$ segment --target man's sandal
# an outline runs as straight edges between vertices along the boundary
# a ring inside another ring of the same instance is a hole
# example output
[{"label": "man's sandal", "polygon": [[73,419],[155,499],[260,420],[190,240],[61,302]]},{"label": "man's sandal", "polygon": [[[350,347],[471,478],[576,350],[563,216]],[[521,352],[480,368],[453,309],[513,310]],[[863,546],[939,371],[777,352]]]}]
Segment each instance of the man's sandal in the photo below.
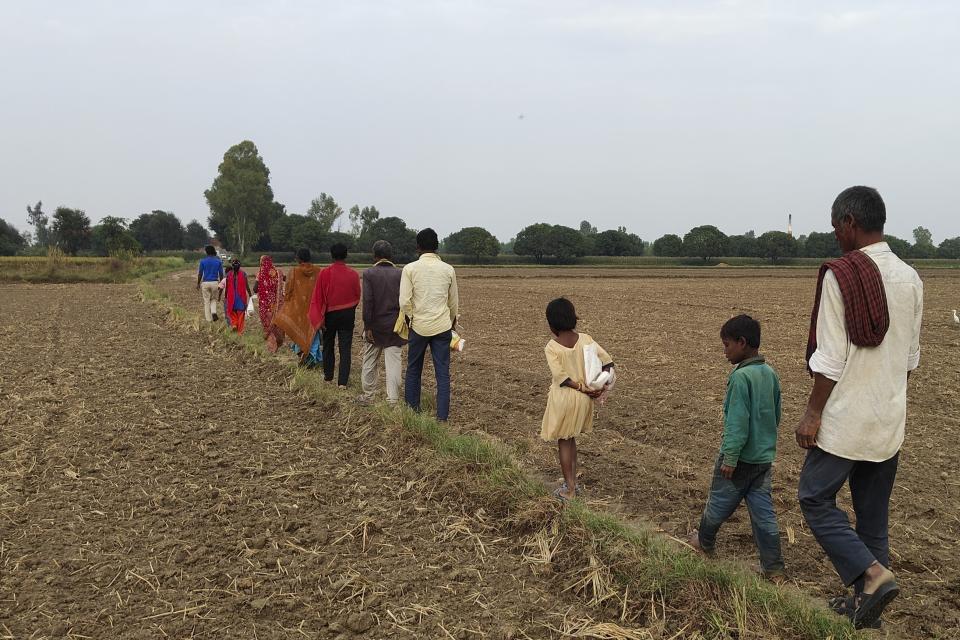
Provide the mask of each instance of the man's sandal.
[{"label": "man's sandal", "polygon": [[856,609],[851,617],[856,629],[873,628],[872,625],[880,622],[880,618],[884,610],[899,594],[900,590],[895,580],[892,580],[879,586],[873,594],[862,593],[857,596]]},{"label": "man's sandal", "polygon": [[[853,621],[861,598],[857,596],[836,596],[827,601],[830,609],[837,614]],[[881,621],[878,617],[872,624],[864,624],[857,628],[878,629],[882,628]]]}]

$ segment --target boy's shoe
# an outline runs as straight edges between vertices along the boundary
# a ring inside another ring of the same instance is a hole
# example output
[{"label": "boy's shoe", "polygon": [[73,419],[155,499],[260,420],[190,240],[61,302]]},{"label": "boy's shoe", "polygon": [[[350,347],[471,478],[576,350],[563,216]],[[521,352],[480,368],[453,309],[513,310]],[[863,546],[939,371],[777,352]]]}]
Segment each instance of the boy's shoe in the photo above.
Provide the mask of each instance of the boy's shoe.
[{"label": "boy's shoe", "polygon": [[219,320],[218,315],[219,314],[213,313],[212,316],[212,320],[215,322]]},{"label": "boy's shoe", "polygon": [[789,582],[785,574],[781,573],[773,573],[771,574],[763,574],[764,578],[770,582],[776,585],[783,585]]}]

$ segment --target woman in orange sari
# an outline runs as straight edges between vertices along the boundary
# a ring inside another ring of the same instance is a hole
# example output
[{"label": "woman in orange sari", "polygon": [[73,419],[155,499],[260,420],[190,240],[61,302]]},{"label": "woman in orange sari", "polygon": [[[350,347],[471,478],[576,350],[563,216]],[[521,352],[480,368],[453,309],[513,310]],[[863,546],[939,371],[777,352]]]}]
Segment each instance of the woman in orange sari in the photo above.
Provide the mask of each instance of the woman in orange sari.
[{"label": "woman in orange sari", "polygon": [[273,320],[274,325],[282,331],[285,337],[293,342],[294,351],[300,355],[302,365],[315,366],[323,361],[320,349],[319,331],[310,322],[308,313],[319,269],[310,262],[311,256],[309,249],[300,249],[297,253],[298,265],[290,270],[284,289],[282,308],[278,311]]},{"label": "woman in orange sari", "polygon": [[265,338],[268,343],[268,350],[274,353],[283,341],[283,331],[274,325],[274,318],[282,303],[282,293],[283,273],[278,269],[274,267],[272,259],[268,254],[260,257],[260,266],[254,287],[258,300],[258,311]]}]

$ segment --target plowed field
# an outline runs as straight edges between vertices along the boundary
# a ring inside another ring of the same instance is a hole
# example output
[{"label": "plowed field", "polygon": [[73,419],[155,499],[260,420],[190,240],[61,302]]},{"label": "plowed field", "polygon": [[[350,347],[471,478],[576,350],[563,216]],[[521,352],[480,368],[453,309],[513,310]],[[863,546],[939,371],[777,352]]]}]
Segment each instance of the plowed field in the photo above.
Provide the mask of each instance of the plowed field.
[{"label": "plowed field", "polygon": [[[817,272],[806,269],[755,269],[641,270],[613,269],[458,269],[466,351],[455,356],[451,423],[461,430],[485,432],[515,447],[525,463],[552,481],[559,477],[555,450],[537,438],[549,377],[542,350],[550,336],[542,313],[548,300],[564,294],[577,305],[582,327],[614,356],[618,373],[618,391],[600,415],[594,434],[579,441],[582,479],[592,500],[609,503],[610,508],[683,539],[699,520],[719,442],[727,367],[718,337],[720,324],[736,313],[749,313],[763,322],[763,352],[782,377],[784,413],[774,483],[788,572],[797,586],[824,597],[840,592],[839,578],[804,524],[795,495],[804,452],[795,445],[792,431],[803,410],[811,383],[802,363]],[[894,567],[903,591],[885,615],[890,631],[909,637],[960,636],[960,327],[951,324],[951,309],[960,307],[960,273],[942,270],[925,271],[925,309],[921,366],[910,381],[907,437],[892,503],[891,542]],[[720,533],[720,555],[756,564],[748,517],[742,509]],[[166,279],[164,289],[190,309],[200,308],[189,278]]]},{"label": "plowed field", "polygon": [[367,421],[311,401],[289,389],[287,368],[257,361],[209,336],[167,325],[162,312],[137,300],[135,287],[119,285],[0,285],[5,312],[0,320],[3,349],[0,374],[0,638],[492,638],[555,637],[563,617],[588,618],[575,595],[561,592],[521,563],[517,542],[498,536],[487,516],[445,496],[443,472],[420,465],[415,454],[381,438]]},{"label": "plowed field", "polygon": [[[2,286],[0,403],[0,632],[19,637],[348,637],[552,637],[563,615],[587,617],[577,600],[523,566],[516,543],[500,537],[483,515],[444,497],[441,480],[383,440],[360,413],[314,404],[288,388],[288,370],[225,346],[207,335],[167,326],[162,313],[136,300],[135,288],[121,285],[29,286]],[[645,271],[578,269],[460,269],[462,328],[469,348],[454,358],[453,428],[481,432],[511,445],[524,463],[550,481],[558,476],[555,450],[536,438],[549,378],[542,350],[549,337],[542,310],[549,299],[564,294],[576,303],[584,330],[609,350],[617,362],[619,385],[592,434],[580,441],[580,465],[589,500],[682,539],[699,520],[719,440],[721,406],[728,369],[716,335],[723,321],[741,311],[764,323],[763,351],[782,377],[785,413],[774,483],[789,577],[801,588],[821,597],[838,593],[839,581],[803,522],[794,494],[803,454],[791,435],[810,388],[802,360],[815,274],[808,270],[741,270]],[[893,561],[903,592],[884,618],[893,637],[953,637],[960,622],[960,446],[960,329],[950,323],[950,309],[960,306],[960,273],[924,272],[926,296],[922,365],[911,380],[908,431],[890,515]],[[740,511],[720,534],[720,555],[756,564],[748,517]],[[199,313],[199,297],[189,273],[165,277],[157,284],[181,306]]]}]

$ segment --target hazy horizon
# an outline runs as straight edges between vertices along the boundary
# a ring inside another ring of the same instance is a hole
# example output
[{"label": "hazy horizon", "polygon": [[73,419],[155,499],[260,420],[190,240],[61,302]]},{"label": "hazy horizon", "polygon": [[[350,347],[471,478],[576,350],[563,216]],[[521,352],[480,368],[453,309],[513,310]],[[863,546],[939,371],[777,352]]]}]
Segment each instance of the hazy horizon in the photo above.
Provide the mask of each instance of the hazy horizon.
[{"label": "hazy horizon", "polygon": [[682,2],[553,1],[259,2],[72,3],[62,1],[0,5],[0,147],[0,218],[26,231],[26,207],[41,199],[49,216],[58,205],[84,209],[94,222],[109,214],[129,219],[158,208],[207,224],[204,195],[227,148],[247,138],[255,142],[269,169],[276,199],[291,213],[302,213],[321,191],[333,195],[342,207],[375,205],[383,216],[399,216],[414,228],[433,227],[443,236],[465,226],[484,226],[505,242],[530,223],[549,222],[574,226],[585,219],[602,230],[622,226],[648,240],[711,223],[729,234],[785,228],[790,213],[796,235],[829,230],[829,207],[839,190],[858,183],[878,187],[888,206],[887,232],[912,241],[911,230],[920,224],[932,230],[935,243],[960,235],[960,212],[949,194],[958,174],[960,6],[950,2]]}]

